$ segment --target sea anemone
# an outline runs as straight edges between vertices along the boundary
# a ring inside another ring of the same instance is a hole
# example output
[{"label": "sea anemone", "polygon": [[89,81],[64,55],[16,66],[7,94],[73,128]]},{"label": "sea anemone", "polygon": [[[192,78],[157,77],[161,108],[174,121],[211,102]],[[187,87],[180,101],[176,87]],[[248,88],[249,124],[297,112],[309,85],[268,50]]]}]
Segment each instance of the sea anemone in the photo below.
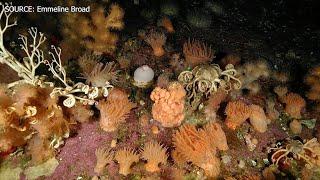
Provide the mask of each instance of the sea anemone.
[{"label": "sea anemone", "polygon": [[192,40],[192,42],[189,38],[188,41],[184,43],[183,48],[183,52],[186,59],[187,64],[191,65],[192,67],[196,66],[200,64],[206,63],[213,59],[214,57],[214,52],[211,48],[211,46],[208,46],[204,43],[197,40]]},{"label": "sea anemone", "polygon": [[294,93],[289,93],[280,100],[287,105],[285,107],[285,112],[289,114],[292,118],[297,118],[297,119],[301,118],[301,111],[305,108],[306,104],[305,100],[298,94]]},{"label": "sea anemone", "polygon": [[291,121],[289,126],[292,133],[295,134],[300,134],[302,131],[302,126],[301,122],[295,119],[292,121]]},{"label": "sea anemone", "polygon": [[149,172],[155,172],[160,170],[158,166],[160,164],[165,165],[167,162],[168,156],[166,152],[167,149],[162,145],[156,142],[149,142],[147,143],[146,143],[141,153],[141,157],[146,160],[147,160],[147,163],[145,165],[146,170]]},{"label": "sea anemone", "polygon": [[176,154],[183,158],[187,161],[189,161],[198,166],[202,168],[205,172],[207,176],[212,177],[217,177],[220,172],[220,160],[216,156],[216,149],[212,147],[209,139],[200,132],[196,130],[195,126],[191,125],[182,125],[179,129],[173,136],[173,143],[175,147]]},{"label": "sea anemone", "polygon": [[119,76],[119,70],[116,70],[116,67],[114,62],[109,62],[105,64],[101,63],[97,63],[89,74],[85,73],[83,74],[86,79],[86,83],[96,87],[103,87],[109,82],[113,83],[114,84],[119,82],[118,78]]},{"label": "sea anemone", "polygon": [[158,57],[160,57],[164,55],[165,53],[164,47],[163,47],[166,41],[166,37],[164,33],[152,31],[145,37],[145,42],[146,42],[152,47],[154,55]]},{"label": "sea anemone", "polygon": [[130,168],[133,163],[137,163],[139,160],[139,156],[134,150],[126,148],[119,150],[115,153],[115,160],[119,163],[120,169],[119,168],[119,173],[125,176],[126,176],[131,173],[131,172]]},{"label": "sea anemone", "polygon": [[96,149],[95,153],[97,160],[96,165],[93,171],[99,175],[101,175],[102,174],[104,169],[107,164],[111,163],[114,157],[114,154],[112,150],[111,152],[111,148],[107,147],[101,147],[97,149]]},{"label": "sea anemone", "polygon": [[160,26],[164,27],[168,33],[173,33],[175,32],[174,28],[172,24],[172,21],[167,17],[163,17],[160,21]]},{"label": "sea anemone", "polygon": [[220,124],[211,122],[207,124],[206,124],[203,132],[205,133],[212,145],[212,146],[224,151],[228,150],[229,148],[227,143],[227,139],[225,134]]},{"label": "sea anemone", "polygon": [[250,122],[254,129],[259,132],[262,133],[266,132],[267,128],[267,118],[263,109],[263,108],[257,105],[250,105],[251,112],[250,117]]},{"label": "sea anemone", "polygon": [[113,89],[106,100],[100,100],[96,106],[100,111],[100,127],[104,130],[108,132],[112,132],[116,130],[120,124],[124,122],[127,117],[131,109],[135,107],[135,104],[129,101],[127,93],[120,89]]},{"label": "sea anemone", "polygon": [[232,101],[228,103],[226,108],[225,111],[227,117],[225,121],[226,124],[229,128],[234,129],[235,129],[243,123],[250,117],[251,111],[248,105],[247,105],[243,102],[239,100],[235,101]]}]

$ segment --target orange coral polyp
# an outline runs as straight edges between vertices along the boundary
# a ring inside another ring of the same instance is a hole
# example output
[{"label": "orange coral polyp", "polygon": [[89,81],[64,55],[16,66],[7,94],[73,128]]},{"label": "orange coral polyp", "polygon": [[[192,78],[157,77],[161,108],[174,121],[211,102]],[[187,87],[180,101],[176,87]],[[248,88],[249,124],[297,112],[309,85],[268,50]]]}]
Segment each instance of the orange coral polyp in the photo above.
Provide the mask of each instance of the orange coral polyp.
[{"label": "orange coral polyp", "polygon": [[229,102],[226,108],[225,112],[227,116],[225,123],[229,128],[234,130],[243,123],[250,117],[250,108],[246,104],[239,100],[237,101]]},{"label": "orange coral polyp", "polygon": [[152,31],[145,37],[145,41],[152,47],[154,55],[158,57],[160,57],[164,55],[165,53],[165,51],[163,47],[166,41],[166,37],[165,34]]},{"label": "orange coral polyp", "polygon": [[167,157],[166,151],[167,149],[163,147],[163,146],[156,142],[148,142],[143,149],[141,156],[143,159],[147,160],[147,163],[145,165],[146,170],[149,172],[156,172],[160,170],[159,166],[157,165],[162,164],[164,164],[163,165],[167,163],[168,155]]},{"label": "orange coral polyp", "polygon": [[106,100],[100,100],[98,103],[97,107],[100,111],[100,127],[104,130],[108,132],[112,132],[116,130],[121,123],[123,123],[128,116],[128,112],[135,107],[135,104],[129,101],[127,94],[123,91],[119,89],[113,89]]},{"label": "orange coral polyp", "polygon": [[201,64],[209,62],[210,60],[214,58],[214,53],[209,45],[209,48],[206,44],[196,40],[192,40],[192,42],[189,38],[188,42],[184,43],[183,48],[183,52],[186,59],[186,62],[193,67],[198,65]]},{"label": "orange coral polyp", "polygon": [[295,118],[301,118],[301,113],[302,109],[306,106],[306,102],[305,101],[299,94],[293,93],[289,93],[284,97],[282,98],[282,102],[286,104],[285,111],[287,113],[292,117]]}]

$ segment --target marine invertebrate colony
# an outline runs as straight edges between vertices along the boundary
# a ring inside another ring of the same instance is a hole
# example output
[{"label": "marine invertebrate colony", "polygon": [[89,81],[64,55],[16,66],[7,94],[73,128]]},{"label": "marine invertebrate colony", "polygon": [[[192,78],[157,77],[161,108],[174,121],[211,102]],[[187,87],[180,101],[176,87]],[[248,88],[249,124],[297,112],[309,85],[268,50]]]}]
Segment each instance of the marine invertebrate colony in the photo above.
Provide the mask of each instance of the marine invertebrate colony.
[{"label": "marine invertebrate colony", "polygon": [[112,152],[110,148],[106,147],[101,147],[97,149],[96,149],[95,153],[97,160],[96,165],[93,171],[99,175],[101,175],[102,174],[105,167],[105,166],[113,160],[114,152]]},{"label": "marine invertebrate colony", "polygon": [[242,83],[236,76],[237,72],[231,64],[227,65],[224,71],[220,69],[219,65],[215,64],[211,65],[201,65],[197,66],[191,71],[184,71],[179,74],[178,80],[183,83],[188,93],[188,98],[190,99],[200,95],[201,97],[203,94],[207,96],[213,92],[217,92],[220,87],[223,90],[228,91],[232,89],[239,89]]},{"label": "marine invertebrate colony", "polygon": [[119,89],[113,89],[110,93],[109,97],[105,100],[100,100],[96,106],[100,111],[100,127],[104,130],[108,132],[111,132],[116,130],[121,123],[125,122],[125,120],[128,116],[128,112],[129,113],[131,109],[135,107],[135,104],[129,101],[128,96],[123,90]]},{"label": "marine invertebrate colony", "polygon": [[[84,14],[78,13],[69,13],[65,15],[64,20],[64,26],[63,33],[65,37],[64,43],[72,47],[80,42],[83,46],[92,51],[96,54],[109,53],[109,54],[114,52],[118,38],[116,34],[111,31],[114,30],[120,30],[125,26],[122,20],[124,16],[124,11],[120,6],[116,4],[112,4],[110,7],[109,13],[107,17],[105,17],[104,8],[99,6],[95,6],[94,10],[90,14],[90,18],[87,18]],[[70,56],[66,57],[70,59]]]},{"label": "marine invertebrate colony", "polygon": [[197,40],[192,40],[192,42],[189,38],[188,41],[184,43],[183,48],[183,52],[186,59],[187,64],[193,67],[199,65],[199,64],[203,64],[208,62],[214,58],[214,52],[211,48],[209,45],[209,47],[204,43],[201,42]]},{"label": "marine invertebrate colony", "polygon": [[176,82],[169,85],[168,89],[164,89],[157,87],[153,90],[150,96],[151,99],[155,102],[152,107],[152,114],[154,119],[158,121],[165,127],[172,127],[180,125],[182,121],[184,118],[184,98],[186,94],[186,93],[182,85]]}]

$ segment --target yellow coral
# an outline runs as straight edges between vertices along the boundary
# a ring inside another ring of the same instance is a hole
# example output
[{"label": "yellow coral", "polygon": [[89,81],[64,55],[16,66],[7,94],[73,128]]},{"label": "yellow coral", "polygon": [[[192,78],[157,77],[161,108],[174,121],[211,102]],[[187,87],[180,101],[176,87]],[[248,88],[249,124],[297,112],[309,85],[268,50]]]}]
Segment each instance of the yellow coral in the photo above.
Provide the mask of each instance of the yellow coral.
[{"label": "yellow coral", "polygon": [[118,150],[115,155],[115,160],[119,163],[120,169],[119,168],[119,173],[125,176],[126,176],[131,173],[130,166],[134,163],[139,161],[139,156],[134,150],[126,148],[123,149],[119,150]]},{"label": "yellow coral", "polygon": [[100,100],[97,105],[97,107],[100,111],[100,127],[104,130],[108,132],[111,132],[116,130],[119,124],[123,123],[128,116],[128,112],[129,113],[131,109],[135,107],[135,104],[129,101],[128,96],[125,92],[119,89],[113,89],[106,100]]},{"label": "yellow coral", "polygon": [[141,157],[146,160],[147,160],[147,163],[145,165],[146,170],[149,172],[155,172],[160,170],[158,166],[161,162],[162,165],[165,165],[167,162],[168,156],[166,153],[166,151],[167,149],[163,147],[163,146],[156,142],[147,142],[141,153]]},{"label": "yellow coral", "polygon": [[184,96],[185,98],[186,93],[182,85],[178,83],[171,83],[173,84],[169,85],[168,89],[164,89],[157,87],[153,90],[150,96],[150,97],[155,103],[153,104],[152,111],[153,118],[158,121],[165,127],[172,127],[180,125],[181,123],[184,118]]}]

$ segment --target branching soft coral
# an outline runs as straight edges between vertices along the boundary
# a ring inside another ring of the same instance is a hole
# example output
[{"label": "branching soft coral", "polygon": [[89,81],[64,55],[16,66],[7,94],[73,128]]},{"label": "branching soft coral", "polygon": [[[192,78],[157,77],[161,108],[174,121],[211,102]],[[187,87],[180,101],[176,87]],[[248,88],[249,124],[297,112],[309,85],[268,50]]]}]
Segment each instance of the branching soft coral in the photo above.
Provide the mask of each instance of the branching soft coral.
[{"label": "branching soft coral", "polygon": [[152,31],[145,37],[145,41],[152,47],[154,55],[158,57],[160,57],[164,55],[165,53],[164,47],[163,47],[166,41],[166,37],[164,33],[157,32],[153,31]]},{"label": "branching soft coral", "polygon": [[119,168],[119,173],[125,176],[126,176],[131,173],[131,172],[130,168],[133,163],[137,163],[139,160],[139,156],[134,150],[125,148],[124,149],[118,150],[115,154],[115,160],[119,163],[120,169]]},{"label": "branching soft coral", "polygon": [[304,107],[305,109],[306,104],[305,100],[298,94],[294,93],[288,93],[287,95],[282,98],[281,99],[282,102],[286,104],[285,108],[285,112],[289,114],[292,118],[301,118],[301,113],[303,109]]},{"label": "branching soft coral", "polygon": [[146,170],[149,172],[155,172],[160,170],[158,166],[160,164],[165,165],[167,162],[168,156],[166,152],[167,149],[163,147],[163,146],[156,142],[147,142],[141,153],[141,157],[146,160],[147,160],[147,163],[145,165]]},{"label": "branching soft coral", "polygon": [[183,125],[173,136],[173,143],[175,147],[176,155],[181,157],[178,159],[184,158],[185,161],[189,161],[198,166],[202,168],[205,172],[207,176],[213,177],[217,177],[220,172],[220,160],[216,156],[216,149],[211,145],[210,140],[199,131],[192,125]]},{"label": "branching soft coral", "polygon": [[100,100],[97,105],[97,107],[100,111],[100,127],[104,130],[108,132],[110,132],[115,131],[120,124],[124,122],[128,115],[131,109],[135,108],[135,104],[129,101],[127,93],[120,89],[113,89],[106,100]]},{"label": "branching soft coral", "polygon": [[243,123],[250,117],[251,111],[248,105],[247,105],[243,102],[239,100],[237,101],[233,101],[229,102],[225,110],[227,117],[225,122],[228,127],[232,129],[235,129]]},{"label": "branching soft coral", "polygon": [[317,102],[317,110],[320,111],[320,66],[313,68],[309,73],[305,79],[305,83],[310,86],[310,89],[306,95],[308,99],[312,100],[316,102]]},{"label": "branching soft coral", "polygon": [[192,40],[191,42],[190,38],[188,41],[184,43],[183,47],[183,51],[187,64],[193,67],[197,66],[197,65],[206,63],[213,59],[215,56],[214,57],[214,52],[211,48],[211,47],[206,45],[206,44],[201,42],[197,40]]},{"label": "branching soft coral", "polygon": [[95,153],[97,160],[96,165],[93,171],[99,175],[103,174],[104,169],[107,164],[111,163],[114,157],[114,152],[108,147],[101,147],[97,149],[96,149]]},{"label": "branching soft coral", "polygon": [[169,85],[168,89],[164,89],[157,87],[153,90],[150,96],[151,99],[155,102],[152,107],[152,114],[154,119],[158,121],[165,127],[172,127],[180,125],[182,121],[184,118],[184,102],[185,102],[184,98],[186,94],[186,93],[182,85],[178,83],[171,83],[173,84]]},{"label": "branching soft coral", "polygon": [[[95,6],[94,10],[90,14],[90,18],[86,17],[83,13],[74,13],[66,14],[63,18],[63,31],[64,39],[62,47],[74,47],[78,46],[79,42],[83,45],[88,49],[96,53],[94,54],[109,53],[113,53],[115,49],[118,38],[116,34],[110,31],[114,29],[121,30],[124,25],[122,20],[124,16],[124,11],[116,4],[112,4],[109,13],[107,17],[105,17],[104,7],[100,6]],[[66,59],[73,58],[78,56],[80,52],[76,52],[72,50],[66,53],[72,53],[70,54],[62,54]],[[75,49],[80,49],[79,47]]]}]

